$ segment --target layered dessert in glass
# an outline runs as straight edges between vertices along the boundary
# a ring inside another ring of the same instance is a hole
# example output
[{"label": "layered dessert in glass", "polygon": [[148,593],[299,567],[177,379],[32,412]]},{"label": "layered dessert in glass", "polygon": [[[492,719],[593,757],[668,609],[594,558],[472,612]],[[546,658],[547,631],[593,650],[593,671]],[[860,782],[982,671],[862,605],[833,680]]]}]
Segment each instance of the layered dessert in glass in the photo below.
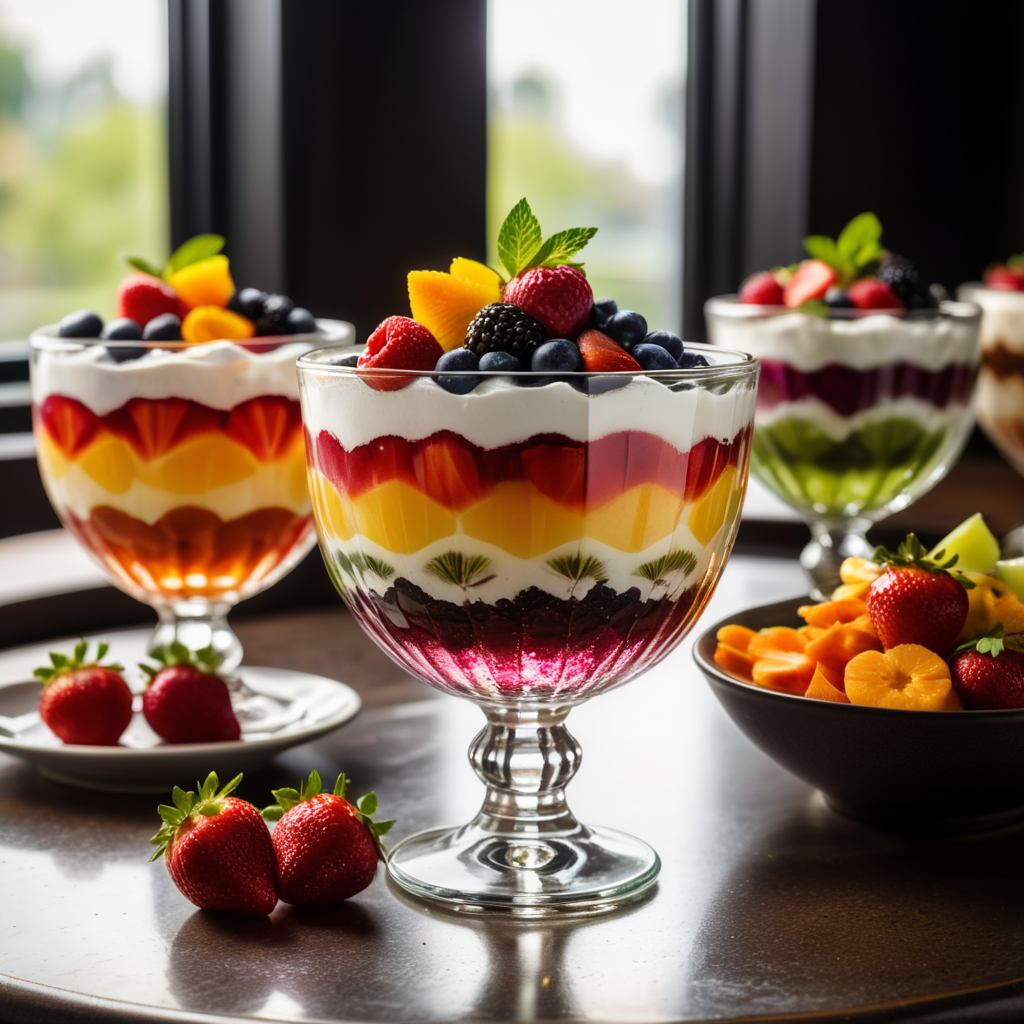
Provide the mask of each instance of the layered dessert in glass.
[{"label": "layered dessert in glass", "polygon": [[819,598],[835,589],[843,557],[871,555],[864,533],[872,523],[912,503],[945,475],[958,458],[974,422],[973,402],[978,370],[980,309],[973,303],[940,301],[907,259],[882,250],[878,220],[868,213],[855,219],[835,241],[815,235],[805,241],[811,257],[799,265],[753,276],[740,294],[712,299],[704,306],[711,342],[752,353],[762,364],[751,467],[757,478],[810,523],[813,539],[801,558]]}]

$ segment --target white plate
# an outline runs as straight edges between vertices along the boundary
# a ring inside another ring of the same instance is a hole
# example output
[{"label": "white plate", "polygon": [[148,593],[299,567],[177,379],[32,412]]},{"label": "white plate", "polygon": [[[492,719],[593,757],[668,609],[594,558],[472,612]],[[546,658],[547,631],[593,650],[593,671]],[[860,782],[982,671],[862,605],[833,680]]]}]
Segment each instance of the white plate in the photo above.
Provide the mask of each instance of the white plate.
[{"label": "white plate", "polygon": [[115,792],[138,793],[164,792],[176,784],[188,789],[213,770],[225,781],[240,772],[254,770],[268,763],[277,753],[326,734],[355,717],[362,704],[357,693],[345,684],[320,676],[282,669],[243,666],[239,671],[246,685],[253,691],[288,706],[294,717],[273,734],[247,730],[240,741],[196,744],[163,744],[139,713],[135,715],[119,746],[64,745],[37,717],[40,683],[19,681],[0,684],[0,715],[18,728],[14,737],[0,735],[0,750],[31,763],[47,778],[82,788]]}]

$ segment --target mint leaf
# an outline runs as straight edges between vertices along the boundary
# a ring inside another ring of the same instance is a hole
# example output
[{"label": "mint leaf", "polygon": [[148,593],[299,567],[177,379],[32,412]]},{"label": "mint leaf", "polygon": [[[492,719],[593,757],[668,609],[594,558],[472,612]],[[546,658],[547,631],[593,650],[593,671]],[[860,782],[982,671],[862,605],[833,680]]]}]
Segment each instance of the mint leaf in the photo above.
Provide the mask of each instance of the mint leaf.
[{"label": "mint leaf", "polygon": [[163,274],[168,276],[192,264],[220,253],[225,243],[225,237],[214,234],[200,234],[184,242],[171,256],[164,270]]},{"label": "mint leaf", "polygon": [[822,235],[813,235],[804,238],[803,245],[809,256],[821,260],[836,269],[840,269],[840,259],[836,243],[833,239]]},{"label": "mint leaf", "polygon": [[837,249],[841,258],[851,263],[858,269],[863,267],[876,258],[881,249],[882,225],[875,214],[868,212],[854,217],[841,232],[836,243]]},{"label": "mint leaf", "polygon": [[527,200],[523,198],[512,210],[506,218],[500,229],[497,246],[499,261],[511,278],[530,266],[542,244],[542,236],[540,223],[532,211]]},{"label": "mint leaf", "polygon": [[148,275],[160,278],[162,275],[162,271],[146,260],[140,257],[128,256],[124,258],[126,263],[130,266]]},{"label": "mint leaf", "polygon": [[[555,267],[561,265],[570,265],[571,258],[584,248],[589,241],[597,232],[598,228],[571,228],[556,233],[546,239],[528,266]],[[582,265],[576,264],[577,269]]]}]

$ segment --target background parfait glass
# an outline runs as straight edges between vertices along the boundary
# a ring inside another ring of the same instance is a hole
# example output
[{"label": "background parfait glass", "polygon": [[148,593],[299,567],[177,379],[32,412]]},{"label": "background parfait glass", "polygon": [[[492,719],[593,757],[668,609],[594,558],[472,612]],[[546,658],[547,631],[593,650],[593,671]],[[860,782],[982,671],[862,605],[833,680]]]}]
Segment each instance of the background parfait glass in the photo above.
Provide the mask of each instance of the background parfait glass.
[{"label": "background parfait glass", "polygon": [[733,295],[710,299],[704,307],[712,343],[751,352],[762,362],[750,472],[807,521],[813,537],[800,556],[816,599],[823,600],[839,585],[839,565],[848,556],[870,557],[874,549],[864,536],[872,524],[912,503],[944,477],[957,460],[974,424],[973,399],[980,357],[979,339],[980,309],[973,303],[943,301],[938,310],[900,311],[831,310],[829,317],[780,307],[743,304]]},{"label": "background parfait glass", "polygon": [[242,647],[225,618],[234,604],[261,591],[292,570],[316,540],[305,478],[305,454],[294,362],[298,355],[327,340],[352,342],[352,325],[324,320],[325,334],[202,344],[60,338],[55,328],[42,328],[31,336],[31,383],[38,466],[50,500],[65,526],[118,587],[157,610],[160,622],[148,646],[151,651],[177,640],[193,650],[211,645],[221,657],[220,669],[234,686],[235,709],[243,728],[273,729],[280,710],[271,699],[250,693],[232,674],[242,660]]},{"label": "background parfait glass", "polygon": [[468,825],[417,833],[398,844],[388,857],[391,877],[412,894],[465,908],[498,907],[532,915],[568,908],[605,908],[635,897],[654,883],[661,863],[648,844],[613,829],[581,825],[566,803],[565,788],[577,770],[582,751],[564,724],[571,707],[632,679],[664,658],[687,634],[711,596],[734,541],[746,485],[758,363],[746,354],[693,346],[707,355],[710,367],[676,371],[600,374],[472,373],[437,375],[410,371],[352,369],[323,349],[298,360],[303,416],[310,439],[309,480],[321,549],[336,587],[361,626],[400,666],[434,687],[477,703],[487,722],[470,747],[470,761],[487,790],[481,811]]}]

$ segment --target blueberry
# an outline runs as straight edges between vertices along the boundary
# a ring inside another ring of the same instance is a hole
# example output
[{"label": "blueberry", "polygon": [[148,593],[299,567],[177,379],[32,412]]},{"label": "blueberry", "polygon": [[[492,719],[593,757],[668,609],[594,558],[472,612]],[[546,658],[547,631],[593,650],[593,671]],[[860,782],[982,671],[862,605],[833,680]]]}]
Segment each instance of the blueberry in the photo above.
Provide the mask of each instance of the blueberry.
[{"label": "blueberry", "polygon": [[120,363],[133,360],[138,359],[146,355],[149,350],[144,346],[124,345],[108,346],[106,348],[107,353],[115,362]]},{"label": "blueberry", "polygon": [[248,318],[254,320],[262,314],[264,304],[269,297],[267,293],[255,288],[244,288],[233,293],[227,304],[227,308]]},{"label": "blueberry", "polygon": [[603,331],[606,324],[609,318],[619,310],[615,299],[605,298],[595,299],[593,304],[590,316],[590,324],[597,329]]},{"label": "blueberry", "polygon": [[165,313],[151,319],[145,326],[142,333],[143,340],[152,341],[162,341],[181,340],[181,320],[172,313]]},{"label": "blueberry", "polygon": [[846,292],[838,288],[832,287],[827,290],[824,297],[824,301],[827,307],[839,309],[853,308],[853,304],[850,300]]},{"label": "blueberry", "polygon": [[128,318],[119,318],[106,323],[99,336],[105,340],[142,340],[142,329],[136,321]]},{"label": "blueberry", "polygon": [[658,345],[648,344],[638,344],[633,349],[631,354],[644,370],[658,370],[679,369],[679,364],[666,349]]},{"label": "blueberry", "polygon": [[300,307],[295,307],[288,314],[285,320],[285,333],[292,335],[316,333],[318,329],[315,319],[307,309]]},{"label": "blueberry", "polygon": [[285,332],[287,318],[294,308],[293,300],[286,296],[273,294],[266,297],[262,305],[262,311],[255,317],[256,334],[260,336],[280,334]]},{"label": "blueberry", "polygon": [[649,333],[644,338],[641,344],[650,344],[657,345],[668,351],[672,357],[678,361],[683,353],[683,343],[681,339],[673,333],[661,330],[657,330]]},{"label": "blueberry", "polygon": [[331,360],[332,365],[348,367],[358,367],[359,353],[349,354],[350,355],[341,356]]},{"label": "blueberry", "polygon": [[678,360],[680,368],[686,369],[709,366],[707,359],[703,355],[689,351],[685,351]]},{"label": "blueberry", "polygon": [[535,372],[572,372],[580,369],[582,361],[578,347],[573,342],[563,339],[557,339],[547,342],[537,348],[533,354],[531,361],[531,370]]},{"label": "blueberry", "polygon": [[480,358],[479,369],[484,371],[495,372],[513,373],[522,371],[522,366],[519,360],[513,354],[500,350],[486,353]]},{"label": "blueberry", "polygon": [[614,313],[606,322],[602,331],[621,345],[626,351],[631,350],[633,346],[641,343],[648,332],[646,319],[640,314],[634,311],[622,310]]},{"label": "blueberry", "polygon": [[93,311],[82,309],[67,315],[60,320],[58,333],[60,337],[73,338],[95,338],[99,337],[104,326],[102,318]]},{"label": "blueberry", "polygon": [[447,374],[443,373],[435,378],[439,386],[452,394],[465,395],[472,391],[480,382],[480,378],[476,376],[455,376],[453,372],[462,371],[473,371],[479,369],[479,359],[475,353],[469,349],[463,347],[454,349],[443,354],[437,362],[435,369],[442,371],[450,371]]}]

